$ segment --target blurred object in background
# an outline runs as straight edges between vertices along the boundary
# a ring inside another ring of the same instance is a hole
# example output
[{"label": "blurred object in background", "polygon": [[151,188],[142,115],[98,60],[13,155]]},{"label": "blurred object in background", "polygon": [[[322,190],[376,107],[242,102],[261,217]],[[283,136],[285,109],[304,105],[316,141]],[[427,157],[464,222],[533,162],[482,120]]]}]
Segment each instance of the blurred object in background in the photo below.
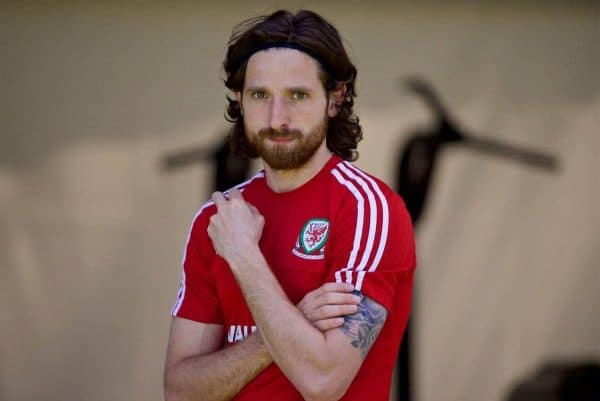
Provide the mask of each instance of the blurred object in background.
[{"label": "blurred object in background", "polygon": [[421,78],[414,77],[401,81],[404,87],[421,98],[432,112],[435,120],[431,128],[416,131],[408,135],[409,139],[403,146],[397,164],[397,188],[405,202],[415,225],[424,209],[439,151],[445,146],[451,144],[460,144],[476,151],[493,156],[503,157],[546,171],[552,172],[558,170],[558,161],[555,156],[533,150],[525,149],[489,138],[485,138],[471,134],[457,123],[430,84]]},{"label": "blurred object in background", "polygon": [[[234,155],[230,152],[228,141],[226,140],[216,147],[207,148],[203,147],[199,148],[188,149],[168,154],[161,159],[162,168],[167,172],[208,160],[212,162],[215,168],[213,186],[213,190],[218,191],[224,191],[233,187],[243,182],[248,178],[252,160]],[[200,190],[204,195],[204,186],[200,183]]]},{"label": "blurred object in background", "polygon": [[506,401],[600,401],[600,363],[592,361],[585,361],[580,363],[566,362],[551,362],[544,365],[533,375],[518,382],[510,391]]},{"label": "blurred object in background", "polygon": [[[469,133],[457,124],[431,85],[421,78],[413,77],[401,81],[404,87],[421,98],[431,110],[435,120],[431,128],[416,131],[408,135],[408,141],[402,146],[396,166],[396,189],[403,199],[416,228],[427,203],[436,163],[443,146],[458,143],[469,148],[489,155],[502,157],[550,172],[557,171],[558,161],[555,156],[506,144],[493,139],[477,137]],[[412,325],[410,320],[399,351],[397,366],[398,378],[398,401],[411,401],[411,368],[412,362],[411,339]],[[416,307],[413,302],[412,321],[416,313]]]}]

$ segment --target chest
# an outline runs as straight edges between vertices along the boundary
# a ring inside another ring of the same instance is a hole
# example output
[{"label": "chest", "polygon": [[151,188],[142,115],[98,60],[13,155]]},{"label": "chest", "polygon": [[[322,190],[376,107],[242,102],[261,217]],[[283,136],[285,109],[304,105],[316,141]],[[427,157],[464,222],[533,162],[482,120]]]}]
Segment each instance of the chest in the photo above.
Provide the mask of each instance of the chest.
[{"label": "chest", "polygon": [[[259,244],[271,270],[289,299],[294,304],[298,303],[305,294],[321,286],[325,281],[329,272],[327,246],[330,239],[331,225],[331,213],[328,202],[323,201],[311,203],[308,208],[306,202],[255,204],[265,219],[261,240]],[[239,287],[230,269],[221,258],[216,258],[212,269],[218,295],[226,325],[254,325],[253,320]]]}]

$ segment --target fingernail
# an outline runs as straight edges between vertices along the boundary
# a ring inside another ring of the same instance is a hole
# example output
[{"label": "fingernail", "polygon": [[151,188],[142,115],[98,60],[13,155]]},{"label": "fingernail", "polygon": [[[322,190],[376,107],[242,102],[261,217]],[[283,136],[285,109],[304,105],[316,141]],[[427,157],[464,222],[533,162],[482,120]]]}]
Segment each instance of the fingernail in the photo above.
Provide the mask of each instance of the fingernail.
[{"label": "fingernail", "polygon": [[360,303],[361,299],[361,297],[354,295],[352,297],[354,302],[357,304]]}]

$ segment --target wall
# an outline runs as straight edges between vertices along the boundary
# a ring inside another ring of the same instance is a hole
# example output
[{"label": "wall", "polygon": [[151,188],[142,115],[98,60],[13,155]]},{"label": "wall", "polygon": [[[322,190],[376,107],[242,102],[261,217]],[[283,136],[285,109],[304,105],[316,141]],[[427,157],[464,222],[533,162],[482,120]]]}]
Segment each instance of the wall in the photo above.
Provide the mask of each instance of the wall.
[{"label": "wall", "polygon": [[[219,70],[229,30],[237,21],[280,5],[298,7],[300,2],[242,2],[208,6],[191,3],[144,3],[87,5],[65,2],[20,2],[5,6],[0,15],[2,42],[0,144],[0,306],[0,400],[160,400],[161,378],[170,307],[175,298],[180,274],[179,258],[192,216],[208,194],[212,167],[206,163],[166,175],[158,161],[169,152],[217,143],[225,126],[222,116],[224,102]],[[442,155],[429,204],[418,232],[418,267],[415,328],[418,400],[501,400],[511,383],[549,358],[600,355],[600,324],[593,311],[600,308],[597,286],[600,230],[599,99],[598,6],[536,2],[501,6],[465,2],[453,4],[429,2],[420,5],[377,2],[304,2],[334,21],[346,39],[359,71],[357,108],[366,133],[358,165],[394,184],[394,160],[411,131],[431,120],[423,104],[399,89],[399,78],[417,74],[431,80],[463,126],[485,137],[554,154],[560,158],[560,171],[551,175],[504,159],[490,157],[459,147],[447,149]]]}]

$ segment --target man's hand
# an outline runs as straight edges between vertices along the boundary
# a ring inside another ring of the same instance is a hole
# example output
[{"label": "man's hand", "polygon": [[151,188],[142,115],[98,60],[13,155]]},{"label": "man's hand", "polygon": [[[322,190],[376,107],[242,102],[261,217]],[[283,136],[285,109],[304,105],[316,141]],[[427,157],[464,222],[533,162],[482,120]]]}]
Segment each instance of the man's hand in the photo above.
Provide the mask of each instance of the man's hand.
[{"label": "man's hand", "polygon": [[[212,198],[217,207],[217,213],[210,218],[208,232],[215,250],[228,264],[240,288],[256,324],[263,344],[272,359],[305,399],[339,399],[345,392],[358,371],[365,356],[373,342],[362,343],[355,338],[357,334],[364,335],[365,329],[353,330],[361,325],[363,314],[359,310],[352,314],[343,316],[344,302],[335,291],[317,291],[302,302],[299,307],[291,303],[269,266],[258,245],[262,232],[265,219],[250,204],[246,203],[239,191],[233,189],[229,194],[229,199],[217,191]],[[367,327],[367,335],[374,340],[385,320],[385,312],[381,319]],[[346,318],[341,327],[324,331],[320,330],[340,323],[341,315]],[[359,313],[359,319],[346,320]],[[385,308],[373,301],[373,307]],[[354,294],[342,293],[343,298]]]},{"label": "man's hand", "polygon": [[210,218],[210,223],[208,227],[208,234],[211,239],[216,252],[222,257],[229,262],[241,254],[246,250],[254,246],[258,246],[264,224],[264,218],[253,205],[246,202],[243,198],[240,191],[236,189],[229,190],[228,196],[220,192],[213,193],[212,199],[217,207],[217,213]]},{"label": "man's hand", "polygon": [[326,283],[320,287],[306,294],[297,306],[304,316],[316,327],[323,332],[342,326],[344,323],[344,316],[356,313],[358,310],[358,305],[360,301],[361,297],[351,294],[354,288],[353,284],[332,282]]}]

